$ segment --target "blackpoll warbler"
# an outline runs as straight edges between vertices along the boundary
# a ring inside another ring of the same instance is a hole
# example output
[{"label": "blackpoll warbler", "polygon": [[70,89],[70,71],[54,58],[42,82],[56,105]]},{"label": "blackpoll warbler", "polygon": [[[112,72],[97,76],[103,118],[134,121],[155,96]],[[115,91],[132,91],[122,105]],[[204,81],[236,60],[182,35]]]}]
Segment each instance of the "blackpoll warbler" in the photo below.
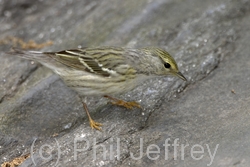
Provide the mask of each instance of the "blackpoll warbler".
[{"label": "blackpoll warbler", "polygon": [[[56,52],[48,52],[26,51],[17,49],[13,49],[12,53],[16,54],[21,57],[39,62],[52,70],[62,78],[67,85],[78,92],[80,96],[104,96],[114,101],[113,104],[121,105],[127,108],[140,107],[139,103],[133,102],[128,102],[117,99],[110,96],[109,95],[124,93],[134,88],[148,79],[162,76],[171,75],[176,76],[186,81],[186,79],[178,69],[178,67],[175,61],[169,53],[159,48],[149,48],[133,49],[117,47],[98,47],[96,48],[87,48],[67,50]],[[83,105],[88,116],[91,127],[100,130],[101,124],[94,121],[89,114],[86,104],[83,101]]]}]

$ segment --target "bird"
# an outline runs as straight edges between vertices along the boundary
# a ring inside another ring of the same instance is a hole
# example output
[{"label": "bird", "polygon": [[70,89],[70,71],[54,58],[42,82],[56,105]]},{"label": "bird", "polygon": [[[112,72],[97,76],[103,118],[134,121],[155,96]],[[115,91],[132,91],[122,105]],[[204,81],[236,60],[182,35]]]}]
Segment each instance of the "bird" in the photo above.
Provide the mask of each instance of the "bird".
[{"label": "bird", "polygon": [[[185,81],[188,81],[179,70],[176,62],[172,56],[166,51],[158,47],[133,48],[129,48],[105,46],[99,47],[89,47],[74,49],[64,50],[56,52],[51,52],[29,51],[16,48],[12,48],[10,53],[25,59],[36,61],[50,69],[55,73],[58,74],[68,87],[76,91],[80,97],[93,96],[101,96],[111,99],[112,103],[130,109],[134,107],[141,108],[140,104],[134,101],[129,102],[115,98],[113,96],[125,93],[133,89],[149,79],[160,77],[164,77],[169,75],[176,76]],[[102,124],[95,121],[91,117],[85,102],[82,102],[90,123],[91,129],[101,130]]]}]

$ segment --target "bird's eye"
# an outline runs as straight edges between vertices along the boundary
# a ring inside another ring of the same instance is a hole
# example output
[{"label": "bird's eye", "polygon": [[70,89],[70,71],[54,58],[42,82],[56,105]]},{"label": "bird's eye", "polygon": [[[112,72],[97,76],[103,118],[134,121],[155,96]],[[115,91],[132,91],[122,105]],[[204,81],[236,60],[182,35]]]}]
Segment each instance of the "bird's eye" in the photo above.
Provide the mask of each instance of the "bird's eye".
[{"label": "bird's eye", "polygon": [[166,68],[170,68],[172,66],[168,63],[164,63],[164,67]]}]

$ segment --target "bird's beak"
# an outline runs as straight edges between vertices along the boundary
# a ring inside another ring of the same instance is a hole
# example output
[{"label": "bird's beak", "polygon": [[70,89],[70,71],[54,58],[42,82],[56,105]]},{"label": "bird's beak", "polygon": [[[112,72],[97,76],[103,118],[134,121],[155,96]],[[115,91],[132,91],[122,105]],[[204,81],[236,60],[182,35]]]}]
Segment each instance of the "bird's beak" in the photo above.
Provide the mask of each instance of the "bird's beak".
[{"label": "bird's beak", "polygon": [[181,72],[177,72],[176,75],[180,78],[185,81],[187,81],[187,80]]}]

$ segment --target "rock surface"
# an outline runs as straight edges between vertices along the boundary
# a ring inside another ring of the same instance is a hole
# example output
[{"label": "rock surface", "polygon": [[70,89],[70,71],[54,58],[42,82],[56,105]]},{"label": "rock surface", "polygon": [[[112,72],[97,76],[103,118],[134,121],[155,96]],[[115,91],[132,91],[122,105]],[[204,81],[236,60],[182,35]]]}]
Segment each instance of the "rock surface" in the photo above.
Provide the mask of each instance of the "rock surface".
[{"label": "rock surface", "polygon": [[8,161],[25,154],[31,153],[31,157],[24,161],[22,166],[163,166],[246,166],[250,163],[249,120],[250,70],[249,49],[250,3],[246,0],[235,1],[221,0],[186,0],[123,1],[109,0],[105,1],[91,0],[59,0],[49,1],[8,0],[0,2],[0,33],[0,39],[10,36],[18,37],[27,41],[31,39],[41,43],[49,40],[53,41],[55,45],[42,49],[48,51],[75,48],[83,46],[92,46],[109,45],[135,48],[149,46],[159,46],[169,51],[176,58],[180,69],[188,79],[188,83],[175,78],[170,77],[157,80],[150,80],[132,91],[119,97],[126,100],[135,100],[141,103],[143,110],[135,109],[131,111],[109,104],[102,98],[88,98],[88,105],[92,116],[95,120],[104,124],[102,132],[91,130],[80,99],[75,92],[69,89],[60,78],[41,65],[6,54],[11,46],[1,44],[0,91],[0,159],[1,163]]}]

